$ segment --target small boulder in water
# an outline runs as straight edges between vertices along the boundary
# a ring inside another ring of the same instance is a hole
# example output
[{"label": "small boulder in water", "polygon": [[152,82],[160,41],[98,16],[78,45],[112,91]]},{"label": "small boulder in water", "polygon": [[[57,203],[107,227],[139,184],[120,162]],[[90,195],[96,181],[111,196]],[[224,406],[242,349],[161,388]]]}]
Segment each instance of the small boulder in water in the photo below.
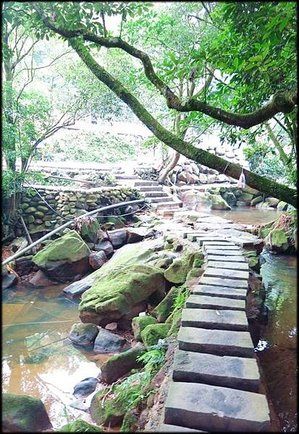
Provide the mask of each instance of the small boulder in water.
[{"label": "small boulder in water", "polygon": [[99,331],[97,326],[95,324],[91,323],[84,323],[86,324],[79,323],[75,323],[72,327],[70,332],[69,334],[69,338],[74,344],[82,346],[88,346],[93,345],[94,342]]},{"label": "small boulder in water", "polygon": [[96,384],[97,386],[98,379],[94,377],[88,377],[80,381],[76,386],[75,384],[73,395],[76,397],[88,396],[90,394],[96,389]]}]

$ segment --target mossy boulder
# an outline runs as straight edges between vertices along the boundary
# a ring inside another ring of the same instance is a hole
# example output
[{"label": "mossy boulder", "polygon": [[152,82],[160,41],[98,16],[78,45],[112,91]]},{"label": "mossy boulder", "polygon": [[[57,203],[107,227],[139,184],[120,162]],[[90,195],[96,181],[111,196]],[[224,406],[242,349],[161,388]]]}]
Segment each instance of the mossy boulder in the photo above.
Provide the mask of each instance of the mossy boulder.
[{"label": "mossy boulder", "polygon": [[288,236],[287,235],[286,231],[282,228],[275,228],[277,229],[273,229],[265,239],[265,243],[266,247],[267,248],[273,251],[280,253],[286,252],[289,248]]},{"label": "mossy boulder", "polygon": [[132,318],[132,330],[134,335],[134,339],[141,341],[141,331],[147,326],[151,324],[155,324],[158,322],[157,319],[150,315],[143,315],[145,316],[140,316]]},{"label": "mossy boulder", "polygon": [[231,208],[223,197],[219,194],[210,194],[208,198],[211,204],[211,209],[216,210],[231,210]]},{"label": "mossy boulder", "polygon": [[41,432],[52,427],[44,405],[40,399],[25,395],[17,395],[8,393],[4,393],[2,396],[2,428],[3,432]]},{"label": "mossy boulder", "polygon": [[181,284],[185,282],[188,273],[193,266],[193,263],[196,257],[196,252],[191,252],[187,250],[179,258],[174,260],[170,266],[168,267],[164,273],[165,279],[172,283],[177,284]]},{"label": "mossy boulder", "polygon": [[90,216],[85,219],[89,219],[84,221],[83,217],[80,230],[80,234],[84,241],[89,242],[96,243],[100,240],[104,239],[104,232],[101,231],[100,225],[96,218]]},{"label": "mossy boulder", "polygon": [[71,422],[56,430],[56,432],[67,432],[71,433],[74,432],[78,432],[82,433],[85,432],[104,432],[98,426],[90,424],[87,422],[81,419],[74,420],[76,421]]},{"label": "mossy boulder", "polygon": [[178,332],[181,324],[181,322],[182,308],[177,308],[175,309],[174,309],[170,316],[167,318],[166,323],[169,327],[168,334],[167,332],[167,337],[170,336],[177,335]]},{"label": "mossy boulder", "polygon": [[156,324],[148,325],[141,333],[141,337],[144,344],[147,347],[158,344],[159,339],[164,339],[167,335],[169,331],[171,325],[163,323],[159,323],[161,324]]},{"label": "mossy boulder", "polygon": [[94,342],[99,331],[98,327],[94,324],[90,323],[75,323],[72,327],[70,332],[69,334],[69,338],[74,344],[86,347],[93,345]]},{"label": "mossy boulder", "polygon": [[282,201],[280,201],[277,205],[277,210],[284,211],[287,209],[288,205],[286,202]]},{"label": "mossy boulder", "polygon": [[248,261],[249,267],[258,273],[259,273],[260,269],[260,264],[258,255],[256,251],[244,251],[243,254],[247,257]]},{"label": "mossy boulder", "polygon": [[46,245],[43,249],[33,256],[32,261],[50,278],[61,282],[65,282],[73,279],[74,276],[79,274],[82,275],[86,274],[90,269],[88,258],[91,252],[87,245],[76,231],[70,229],[70,231]]},{"label": "mossy boulder", "polygon": [[174,303],[177,296],[180,291],[180,289],[174,286],[173,286],[167,294],[165,298],[155,307],[151,313],[155,318],[157,318],[158,322],[165,322],[168,317],[173,309]]},{"label": "mossy boulder", "polygon": [[165,289],[166,282],[160,269],[144,264],[138,264],[125,267],[121,267],[114,270],[100,280],[98,280],[82,295],[82,299],[79,307],[80,317],[83,322],[90,322],[104,326],[111,322],[126,318],[131,318],[136,315],[135,307],[142,302],[146,301],[150,295],[154,293],[158,288]]},{"label": "mossy boulder", "polygon": [[133,369],[142,368],[143,364],[137,360],[145,351],[145,347],[141,344],[137,344],[136,346],[127,350],[123,352],[112,356],[105,362],[101,366],[101,380],[106,383],[110,384],[114,382],[124,375],[128,373]]}]

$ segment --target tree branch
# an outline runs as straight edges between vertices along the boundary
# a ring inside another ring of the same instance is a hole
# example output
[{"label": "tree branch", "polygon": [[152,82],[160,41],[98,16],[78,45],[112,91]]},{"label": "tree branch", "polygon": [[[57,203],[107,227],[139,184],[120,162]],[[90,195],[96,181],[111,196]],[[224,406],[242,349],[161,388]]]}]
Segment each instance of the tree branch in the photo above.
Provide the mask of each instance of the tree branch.
[{"label": "tree branch", "polygon": [[[175,135],[163,127],[144,107],[122,84],[97,63],[81,40],[76,39],[70,39],[70,44],[90,70],[99,80],[105,84],[123,101],[128,105],[135,114],[149,129],[158,139],[178,152],[199,163],[223,173],[236,179],[240,176],[242,169],[240,165],[233,163],[202,149],[199,149]],[[296,190],[290,188],[249,171],[249,170],[242,168],[245,176],[247,184],[272,196],[276,197],[289,203],[296,207],[297,203]]]}]

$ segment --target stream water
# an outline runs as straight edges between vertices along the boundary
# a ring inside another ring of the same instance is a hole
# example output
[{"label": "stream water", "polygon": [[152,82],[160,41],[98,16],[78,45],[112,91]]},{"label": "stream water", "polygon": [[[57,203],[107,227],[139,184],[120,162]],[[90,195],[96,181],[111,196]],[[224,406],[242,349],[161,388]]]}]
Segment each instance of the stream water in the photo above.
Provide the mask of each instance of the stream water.
[{"label": "stream water", "polygon": [[[2,390],[9,393],[26,394],[40,398],[44,402],[54,429],[58,428],[72,420],[79,418],[91,422],[89,415],[70,406],[75,399],[72,395],[75,384],[87,377],[95,377],[99,374],[101,364],[109,357],[104,355],[96,355],[74,348],[67,337],[73,323],[78,322],[78,302],[66,298],[62,292],[63,285],[46,288],[33,288],[29,286],[22,287],[11,287],[3,292],[3,338],[2,351],[3,356],[2,381]],[[257,355],[261,362],[266,380],[269,395],[272,401],[284,432],[296,431],[297,424],[296,403],[297,380],[296,375],[297,364],[296,349],[296,273],[297,265],[296,258],[288,256],[275,256],[268,253],[263,255],[266,261],[260,269],[267,292],[267,303],[270,312],[268,325],[264,328]],[[243,208],[233,211],[212,211],[213,215],[217,215],[244,224],[259,224],[274,220],[279,214],[275,211]]]}]

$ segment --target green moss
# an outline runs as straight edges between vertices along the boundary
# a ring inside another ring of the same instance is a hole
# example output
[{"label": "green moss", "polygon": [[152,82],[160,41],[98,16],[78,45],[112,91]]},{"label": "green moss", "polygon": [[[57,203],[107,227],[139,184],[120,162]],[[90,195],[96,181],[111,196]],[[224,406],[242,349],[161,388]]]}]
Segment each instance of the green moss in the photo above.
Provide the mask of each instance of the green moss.
[{"label": "green moss", "polygon": [[274,229],[270,232],[271,242],[272,246],[275,246],[280,247],[288,243],[288,238],[286,234],[284,229]]},{"label": "green moss", "polygon": [[130,410],[124,416],[124,417],[120,430],[120,432],[132,432],[136,431],[136,427],[139,419],[137,414],[134,414],[134,411]]},{"label": "green moss", "polygon": [[167,334],[167,336],[176,336],[179,330],[181,323],[182,308],[176,308],[168,318],[166,321],[166,322],[169,326],[169,330]]},{"label": "green moss", "polygon": [[159,339],[163,339],[166,337],[170,327],[170,325],[166,324],[162,323],[164,324],[158,324],[148,325],[141,333],[141,338],[146,347],[154,345],[158,343]]},{"label": "green moss", "polygon": [[165,322],[165,321],[170,314],[173,309],[173,306],[177,295],[180,289],[174,286],[173,286],[167,294],[165,298],[155,307],[151,313],[154,317],[156,317],[159,322]]},{"label": "green moss", "polygon": [[185,283],[188,272],[192,268],[194,259],[196,256],[196,252],[184,252],[180,258],[174,260],[164,273],[165,278],[172,283],[180,284]]},{"label": "green moss", "polygon": [[81,419],[77,419],[76,421],[71,422],[56,430],[58,432],[71,432],[69,433],[76,432],[104,432],[98,426],[90,424],[85,421]]},{"label": "green moss", "polygon": [[112,312],[118,312],[124,315],[128,313],[132,307],[139,302],[144,300],[159,288],[165,288],[165,281],[162,272],[158,268],[147,265],[131,265],[133,266],[124,267],[117,269],[108,274],[105,278],[94,283],[92,287],[83,294],[81,302],[79,306],[79,311],[88,310],[93,310],[100,314],[105,314],[107,311]]},{"label": "green moss", "polygon": [[132,320],[132,327],[134,335],[134,338],[139,341],[141,341],[141,333],[148,325],[157,323],[157,319],[150,315],[144,315],[146,316],[142,316],[134,317]]},{"label": "green moss", "polygon": [[59,238],[55,240],[50,243],[35,255],[32,259],[35,264],[41,267],[43,267],[50,262],[62,261],[75,262],[83,258],[88,256],[91,252],[89,248],[76,231],[70,230],[69,232]]}]

